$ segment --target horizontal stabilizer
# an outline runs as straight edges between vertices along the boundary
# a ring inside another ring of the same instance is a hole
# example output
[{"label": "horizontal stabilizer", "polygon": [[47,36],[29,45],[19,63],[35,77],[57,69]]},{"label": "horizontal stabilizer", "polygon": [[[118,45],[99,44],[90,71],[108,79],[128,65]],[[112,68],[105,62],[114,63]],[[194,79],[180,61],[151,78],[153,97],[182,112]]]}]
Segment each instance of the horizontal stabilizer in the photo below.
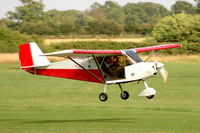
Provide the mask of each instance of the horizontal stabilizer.
[{"label": "horizontal stabilizer", "polygon": [[30,68],[43,67],[48,67],[50,65],[43,66],[45,65],[41,66],[29,66],[21,67],[16,67],[18,68],[22,68],[20,69],[26,68]]}]

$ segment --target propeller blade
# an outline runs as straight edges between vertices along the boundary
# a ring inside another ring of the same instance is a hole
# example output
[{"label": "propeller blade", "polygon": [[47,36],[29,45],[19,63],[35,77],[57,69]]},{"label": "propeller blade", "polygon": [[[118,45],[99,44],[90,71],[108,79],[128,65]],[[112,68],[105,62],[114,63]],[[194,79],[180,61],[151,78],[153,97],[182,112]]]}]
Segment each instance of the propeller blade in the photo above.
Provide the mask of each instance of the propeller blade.
[{"label": "propeller blade", "polygon": [[166,83],[168,78],[168,74],[167,70],[163,67],[161,67],[159,71],[164,82],[165,83]]}]

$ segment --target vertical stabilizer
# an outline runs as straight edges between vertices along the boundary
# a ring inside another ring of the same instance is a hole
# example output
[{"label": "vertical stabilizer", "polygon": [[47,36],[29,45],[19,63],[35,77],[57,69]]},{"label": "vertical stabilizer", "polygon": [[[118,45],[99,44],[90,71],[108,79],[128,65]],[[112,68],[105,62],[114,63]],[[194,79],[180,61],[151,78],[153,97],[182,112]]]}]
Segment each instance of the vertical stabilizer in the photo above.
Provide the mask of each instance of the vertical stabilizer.
[{"label": "vertical stabilizer", "polygon": [[50,63],[48,59],[44,56],[41,56],[43,53],[40,49],[36,43],[32,42],[33,43],[24,44],[20,45],[19,48],[20,50],[19,55],[19,59],[21,63],[21,67],[33,67],[48,66]]}]

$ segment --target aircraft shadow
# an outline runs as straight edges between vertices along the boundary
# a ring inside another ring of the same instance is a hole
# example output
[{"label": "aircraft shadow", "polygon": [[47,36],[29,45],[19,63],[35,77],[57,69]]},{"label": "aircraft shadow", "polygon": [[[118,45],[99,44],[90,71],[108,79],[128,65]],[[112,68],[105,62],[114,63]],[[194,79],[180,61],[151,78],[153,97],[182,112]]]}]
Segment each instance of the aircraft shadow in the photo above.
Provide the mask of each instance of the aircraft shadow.
[{"label": "aircraft shadow", "polygon": [[37,124],[42,123],[92,123],[97,122],[95,123],[99,123],[103,122],[101,123],[109,122],[107,123],[112,122],[129,122],[134,121],[138,118],[96,118],[92,119],[82,119],[66,120],[41,120],[33,121],[23,122],[26,123],[39,123]]}]

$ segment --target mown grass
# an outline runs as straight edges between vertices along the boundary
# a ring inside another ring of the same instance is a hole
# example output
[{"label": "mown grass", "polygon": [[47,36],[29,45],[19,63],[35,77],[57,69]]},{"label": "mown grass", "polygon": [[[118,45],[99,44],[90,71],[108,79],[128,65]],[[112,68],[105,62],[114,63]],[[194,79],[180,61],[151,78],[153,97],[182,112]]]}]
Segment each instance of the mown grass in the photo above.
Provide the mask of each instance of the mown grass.
[{"label": "mown grass", "polygon": [[130,99],[123,101],[119,98],[120,91],[117,85],[109,86],[108,94],[109,98],[107,102],[103,103],[99,101],[98,96],[100,92],[102,92],[103,85],[99,84],[55,78],[51,77],[34,76],[19,70],[7,69],[18,65],[12,64],[0,64],[0,132],[5,133],[110,133],[114,132],[147,133],[198,133],[200,129],[199,125],[200,121],[200,81],[200,63],[167,63],[166,66],[170,76],[167,84],[163,84],[159,76],[148,80],[149,85],[157,90],[157,94],[155,98],[151,100],[137,96],[144,88],[141,82],[138,86],[136,83],[123,84],[123,88],[130,92]]}]

